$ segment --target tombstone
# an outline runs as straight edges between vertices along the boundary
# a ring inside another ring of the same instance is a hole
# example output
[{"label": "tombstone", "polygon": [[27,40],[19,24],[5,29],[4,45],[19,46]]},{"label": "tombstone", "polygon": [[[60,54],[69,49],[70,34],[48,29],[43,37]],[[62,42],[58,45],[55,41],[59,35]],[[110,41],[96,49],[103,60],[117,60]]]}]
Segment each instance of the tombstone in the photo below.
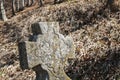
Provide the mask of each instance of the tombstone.
[{"label": "tombstone", "polygon": [[75,48],[74,43],[72,38],[67,36],[68,37],[65,37],[61,34],[59,32],[59,26],[58,22],[38,22],[40,23],[35,23],[31,26],[31,30],[33,35],[30,37],[29,41],[21,42],[18,45],[20,60],[20,65],[22,69],[26,69],[31,68],[36,71],[36,80],[72,80],[65,74],[64,70],[64,67],[68,65],[67,59],[68,60],[70,58],[75,58]]}]

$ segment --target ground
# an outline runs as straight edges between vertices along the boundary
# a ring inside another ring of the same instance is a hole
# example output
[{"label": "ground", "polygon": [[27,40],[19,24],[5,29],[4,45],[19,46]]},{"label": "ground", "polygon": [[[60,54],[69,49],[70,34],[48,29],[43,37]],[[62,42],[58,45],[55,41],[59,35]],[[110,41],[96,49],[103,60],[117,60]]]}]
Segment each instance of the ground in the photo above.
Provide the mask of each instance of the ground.
[{"label": "ground", "polygon": [[55,21],[59,22],[60,26],[60,32],[65,35],[69,35],[73,37],[75,43],[76,49],[76,57],[77,58],[68,60],[68,61],[70,65],[65,67],[66,74],[73,80],[120,80],[120,5],[119,0],[115,0],[116,2],[111,6],[113,7],[105,6],[106,2],[101,0],[74,0],[72,1],[66,1],[60,4],[52,5],[54,4],[46,4],[42,7],[32,6],[34,7],[27,8],[23,11],[15,14],[17,14],[17,15],[13,17],[10,16],[8,21],[4,22],[0,21],[0,70],[0,80],[34,80],[35,78],[35,72],[32,70],[21,70],[19,64],[19,57],[18,53],[17,44],[21,41],[27,40],[30,34],[30,25],[33,23],[41,21]]}]

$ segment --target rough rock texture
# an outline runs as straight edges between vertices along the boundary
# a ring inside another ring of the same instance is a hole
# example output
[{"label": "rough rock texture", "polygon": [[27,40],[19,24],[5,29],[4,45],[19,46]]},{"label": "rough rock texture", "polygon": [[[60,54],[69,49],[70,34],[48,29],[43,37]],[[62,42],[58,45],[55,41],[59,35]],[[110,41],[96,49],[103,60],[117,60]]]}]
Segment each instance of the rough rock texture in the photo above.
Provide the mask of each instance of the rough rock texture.
[{"label": "rough rock texture", "polygon": [[[67,36],[68,37],[65,37],[61,34],[59,32],[59,26],[57,22],[38,22],[40,23],[36,23],[31,26],[31,30],[33,34],[30,38],[29,41],[19,43],[18,48],[19,46],[19,50],[21,67],[24,69],[30,67],[28,68],[32,68],[39,65],[40,63],[40,67],[37,67],[39,68],[35,70],[37,75],[36,79],[37,78],[40,78],[37,80],[46,80],[47,77],[50,80],[70,80],[70,79],[65,73],[63,68],[67,65],[67,62],[68,58],[75,58],[75,47],[72,38]],[[42,75],[44,76],[41,76]]]}]

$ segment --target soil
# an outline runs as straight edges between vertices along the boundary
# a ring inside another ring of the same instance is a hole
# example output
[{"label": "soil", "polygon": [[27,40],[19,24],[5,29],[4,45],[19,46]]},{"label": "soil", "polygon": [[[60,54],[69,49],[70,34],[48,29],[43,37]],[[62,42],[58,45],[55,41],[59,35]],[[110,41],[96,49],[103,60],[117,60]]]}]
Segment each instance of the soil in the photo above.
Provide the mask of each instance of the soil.
[{"label": "soil", "polygon": [[60,32],[65,35],[63,36],[69,35],[73,37],[75,43],[76,49],[76,58],[74,59],[68,59],[69,65],[70,66],[66,66],[65,69],[66,74],[73,80],[120,80],[120,0],[115,0],[114,4],[108,5],[106,7],[107,1],[105,0],[74,0],[70,1],[65,1],[59,4],[55,4],[55,5],[48,3],[44,4],[44,6],[40,7],[36,6],[38,5],[32,5],[34,6],[25,9],[24,11],[16,13],[16,15],[12,17],[9,9],[7,13],[10,19],[6,22],[0,21],[0,80],[34,80],[35,78],[35,72],[32,70],[21,70],[19,63],[19,57],[18,52],[17,45],[19,42],[27,40],[31,33],[30,32],[30,27],[32,23],[43,21],[55,21],[59,22],[60,26]]}]

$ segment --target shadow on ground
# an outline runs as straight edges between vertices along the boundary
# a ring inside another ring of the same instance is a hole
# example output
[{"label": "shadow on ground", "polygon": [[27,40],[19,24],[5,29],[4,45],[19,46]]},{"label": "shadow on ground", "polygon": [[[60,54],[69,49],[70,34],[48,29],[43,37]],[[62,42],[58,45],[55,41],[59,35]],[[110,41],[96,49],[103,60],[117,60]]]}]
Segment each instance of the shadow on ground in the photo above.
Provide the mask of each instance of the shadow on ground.
[{"label": "shadow on ground", "polygon": [[107,55],[103,57],[102,57],[97,60],[93,58],[92,58],[88,60],[83,61],[77,60],[74,61],[74,64],[73,64],[66,69],[66,72],[69,77],[73,80],[97,80],[95,79],[100,80],[120,80],[120,49],[116,50],[115,48],[114,50],[110,50],[105,53]]}]

